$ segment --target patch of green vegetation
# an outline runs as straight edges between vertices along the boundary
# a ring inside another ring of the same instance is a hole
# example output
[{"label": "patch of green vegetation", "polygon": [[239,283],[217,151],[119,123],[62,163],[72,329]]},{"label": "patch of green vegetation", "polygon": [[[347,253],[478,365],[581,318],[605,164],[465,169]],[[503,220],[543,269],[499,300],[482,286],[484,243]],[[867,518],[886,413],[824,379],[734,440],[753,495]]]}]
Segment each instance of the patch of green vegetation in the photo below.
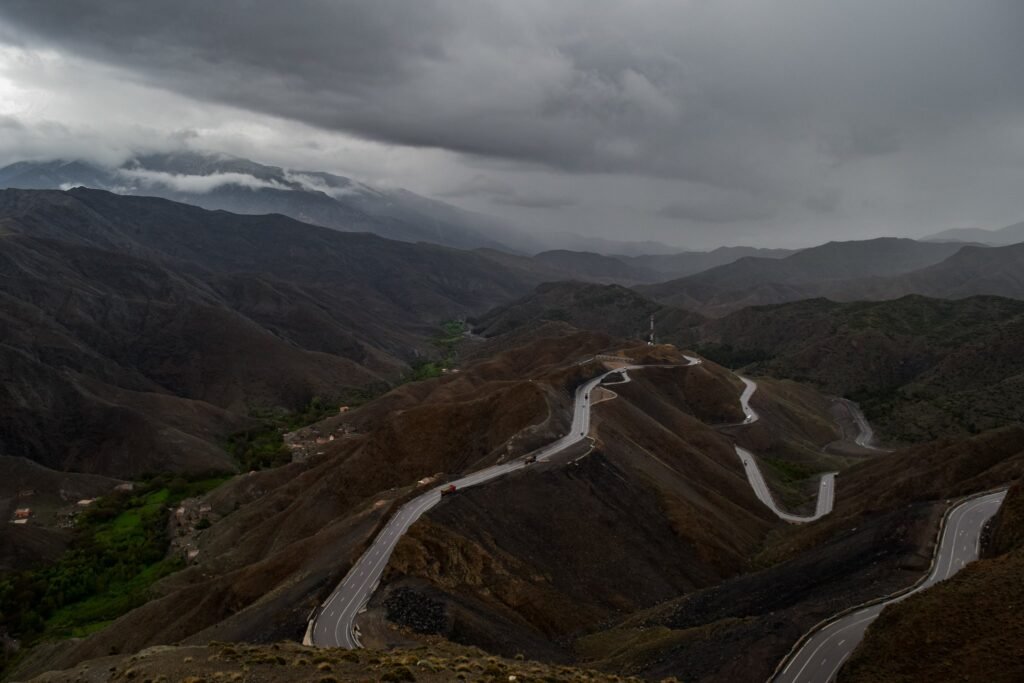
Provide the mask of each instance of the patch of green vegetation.
[{"label": "patch of green vegetation", "polygon": [[455,363],[456,347],[459,341],[463,340],[467,327],[465,320],[450,320],[442,323],[440,327],[440,331],[435,337],[433,341],[434,345],[438,348],[442,358],[441,363],[444,368],[451,368]]},{"label": "patch of green vegetation", "polygon": [[179,558],[165,558],[169,542],[166,532],[168,510],[185,498],[205,494],[228,479],[224,476],[193,481],[170,475],[161,475],[137,486],[133,491],[118,491],[99,499],[78,517],[70,546],[53,565],[7,574],[0,578],[0,628],[28,645],[40,640],[85,636],[102,628],[113,620],[148,600],[152,583],[185,566]]},{"label": "patch of green vegetation", "polygon": [[452,368],[456,363],[456,351],[458,343],[463,339],[467,328],[467,323],[462,320],[450,320],[442,323],[432,342],[437,349],[439,355],[439,359],[430,359],[424,358],[415,360],[410,364],[411,372],[405,377],[405,381],[418,381],[435,378],[441,376],[445,370]]},{"label": "patch of green vegetation", "polygon": [[256,470],[277,467],[288,463],[291,459],[291,452],[284,446],[283,437],[285,429],[271,423],[260,428],[237,433],[229,437],[226,448],[229,453],[239,464],[242,470]]},{"label": "patch of green vegetation", "polygon": [[818,470],[805,465],[777,458],[765,457],[760,458],[776,473],[781,481],[785,483],[791,483],[801,481],[817,473]]},{"label": "patch of green vegetation", "polygon": [[419,381],[438,377],[443,374],[444,366],[442,363],[436,361],[418,360],[410,363],[411,371],[407,381]]},{"label": "patch of green vegetation", "polygon": [[338,412],[340,406],[357,407],[381,394],[385,387],[350,391],[343,396],[332,400],[314,396],[303,410],[291,412],[280,410],[250,409],[250,416],[260,420],[260,426],[230,435],[224,447],[243,470],[258,470],[281,466],[291,461],[291,454],[284,444],[283,438],[284,434],[320,421]]}]

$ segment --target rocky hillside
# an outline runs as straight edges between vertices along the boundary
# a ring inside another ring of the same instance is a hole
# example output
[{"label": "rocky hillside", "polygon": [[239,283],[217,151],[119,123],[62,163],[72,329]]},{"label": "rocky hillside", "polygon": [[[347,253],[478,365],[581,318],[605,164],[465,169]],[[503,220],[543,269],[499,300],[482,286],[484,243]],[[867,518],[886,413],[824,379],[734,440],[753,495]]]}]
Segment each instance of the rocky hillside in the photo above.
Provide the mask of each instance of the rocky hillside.
[{"label": "rocky hillside", "polygon": [[[333,588],[395,505],[416,492],[422,479],[442,480],[551,441],[563,432],[569,418],[570,387],[594,368],[575,364],[580,356],[608,349],[610,338],[561,326],[537,333],[529,344],[510,349],[437,379],[404,384],[376,400],[305,429],[291,441],[306,454],[291,464],[232,478],[202,498],[209,507],[208,527],[188,530],[187,547],[197,552],[186,569],[175,565],[177,554],[154,566],[178,569],[153,583],[155,567],[147,565],[129,579],[142,582],[148,601],[128,612],[104,593],[92,603],[97,607],[57,610],[39,598],[41,624],[23,624],[11,636],[31,643],[40,631],[67,634],[73,626],[90,636],[37,647],[19,663],[21,677],[118,651],[131,653],[147,646],[180,642],[204,643],[212,639],[266,642],[301,637],[309,610]],[[18,600],[19,592],[9,593],[0,581],[0,599]]]},{"label": "rocky hillside", "polygon": [[130,476],[161,469],[192,471],[233,469],[221,446],[225,436],[248,426],[253,408],[297,410],[318,396],[343,402],[356,391],[385,387],[407,371],[407,361],[437,353],[433,340],[442,321],[477,313],[520,295],[537,282],[531,274],[504,268],[473,253],[315,227],[278,216],[251,217],[208,211],[170,201],[79,189],[65,192],[7,190],[0,192],[0,292],[5,303],[0,320],[0,366],[7,368],[0,392],[0,454],[26,456],[53,468]]},{"label": "rocky hillside", "polygon": [[32,679],[32,683],[61,683],[71,680],[87,683],[142,681],[247,681],[253,683],[288,683],[362,681],[445,683],[454,680],[476,680],[497,683],[518,682],[575,683],[585,681],[596,683],[640,683],[639,679],[622,677],[576,667],[492,656],[478,649],[462,647],[438,640],[432,643],[405,650],[355,652],[304,647],[290,642],[261,645],[215,642],[202,646],[153,647],[133,656],[110,656],[91,660],[71,669],[44,674]]},{"label": "rocky hillside", "polygon": [[848,396],[860,402],[867,415],[885,437],[897,442],[915,442],[946,435],[973,433],[1024,420],[1024,362],[1017,347],[1024,330],[1024,302],[985,296],[953,301],[911,296],[894,301],[880,302],[835,303],[822,299],[746,309],[701,327],[702,349],[713,357],[734,365],[747,365],[754,372],[811,382],[828,392]]},{"label": "rocky hillside", "polygon": [[1024,420],[1024,365],[1016,344],[1024,332],[1024,302],[998,297],[972,297],[956,301],[910,296],[891,301],[839,303],[820,298],[771,306],[749,307],[715,320],[651,301],[630,288],[577,283],[546,283],[523,298],[474,319],[474,327],[484,335],[527,328],[544,320],[566,320],[577,326],[639,339],[646,337],[650,316],[654,314],[658,339],[696,349],[719,362],[754,373],[811,383],[828,393],[858,400],[881,435],[889,441],[911,443],[947,435],[967,435]]}]

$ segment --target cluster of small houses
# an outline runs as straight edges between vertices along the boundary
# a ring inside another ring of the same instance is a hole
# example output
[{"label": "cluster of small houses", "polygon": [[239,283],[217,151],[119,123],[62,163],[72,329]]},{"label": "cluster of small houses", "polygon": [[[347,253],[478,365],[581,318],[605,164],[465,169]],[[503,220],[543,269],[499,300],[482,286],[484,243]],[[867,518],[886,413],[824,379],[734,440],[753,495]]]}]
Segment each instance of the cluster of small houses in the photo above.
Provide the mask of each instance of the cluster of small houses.
[{"label": "cluster of small houses", "polygon": [[[212,506],[195,500],[186,500],[173,511],[173,521],[177,532],[172,540],[172,551],[179,551],[190,564],[198,558],[199,549],[195,547],[195,531],[200,521],[208,519],[212,511]],[[336,439],[353,434],[353,428],[348,425],[341,425],[337,430],[327,435],[322,434],[315,427],[294,432],[284,435],[285,444],[292,453],[292,461],[301,461],[314,454],[321,455],[324,451],[315,448],[328,444]],[[58,527],[71,528],[80,512],[94,503],[96,498],[78,499],[73,507],[58,512]],[[16,508],[10,521],[14,524],[27,524],[34,514],[30,506]],[[28,499],[35,495],[35,490],[26,489],[18,492],[19,499]],[[131,491],[134,485],[130,482],[118,485],[114,491]],[[61,489],[60,495],[62,499],[70,501],[74,497]],[[349,406],[341,406],[338,413],[347,413]]]},{"label": "cluster of small houses", "polygon": [[[58,512],[58,526],[65,528],[71,528],[79,512],[94,503],[96,498],[78,499],[75,503],[75,507]],[[14,524],[27,524],[34,514],[33,509],[28,506],[15,508],[12,518],[8,521]],[[33,497],[37,492],[33,489],[23,489],[18,492],[18,499],[28,499]],[[135,485],[130,482],[126,482],[115,487],[114,491],[131,491]],[[69,501],[73,499],[74,495],[62,489],[59,494],[62,499]]]},{"label": "cluster of small houses", "polygon": [[197,499],[185,499],[173,512],[172,526],[174,530],[172,534],[171,545],[171,552],[179,552],[184,560],[190,564],[196,561],[200,552],[196,544],[197,536],[201,531],[198,527],[203,520],[209,520],[213,510],[212,505],[201,502]]},{"label": "cluster of small houses", "polygon": [[[285,434],[283,437],[285,445],[291,453],[293,462],[300,462],[314,455],[323,455],[325,451],[316,447],[325,445],[337,439],[353,434],[354,430],[349,424],[343,424],[331,434],[323,434],[315,427],[306,428]],[[349,406],[340,406],[339,413],[343,414],[349,411]]]}]

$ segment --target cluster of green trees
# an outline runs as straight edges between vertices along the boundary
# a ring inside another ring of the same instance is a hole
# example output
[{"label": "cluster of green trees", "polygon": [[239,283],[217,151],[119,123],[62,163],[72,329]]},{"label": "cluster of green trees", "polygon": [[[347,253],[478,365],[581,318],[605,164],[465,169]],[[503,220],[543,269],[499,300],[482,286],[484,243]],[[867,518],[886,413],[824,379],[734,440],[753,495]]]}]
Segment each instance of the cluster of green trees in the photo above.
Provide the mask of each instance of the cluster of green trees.
[{"label": "cluster of green trees", "polygon": [[450,320],[441,323],[439,331],[433,340],[434,346],[438,349],[439,359],[417,359],[410,363],[411,373],[406,377],[406,381],[417,381],[439,377],[445,369],[455,366],[457,345],[464,337],[467,326],[466,322],[462,320]]},{"label": "cluster of green trees", "polygon": [[180,477],[162,475],[140,484],[132,491],[118,491],[99,499],[78,516],[69,548],[51,565],[6,574],[0,578],[0,628],[27,645],[42,637],[55,638],[83,635],[147,600],[152,582],[184,566],[179,558],[165,558],[169,542],[167,531],[168,510],[186,497],[203,494],[226,480],[222,477],[190,482]]},{"label": "cluster of green trees", "polygon": [[295,411],[251,409],[249,415],[261,421],[259,426],[234,434],[228,438],[225,448],[243,470],[258,470],[281,466],[291,461],[291,454],[284,444],[284,434],[318,422],[337,413],[341,405],[358,406],[380,395],[388,388],[382,385],[362,390],[350,390],[344,395],[334,399],[315,397],[301,410]]}]

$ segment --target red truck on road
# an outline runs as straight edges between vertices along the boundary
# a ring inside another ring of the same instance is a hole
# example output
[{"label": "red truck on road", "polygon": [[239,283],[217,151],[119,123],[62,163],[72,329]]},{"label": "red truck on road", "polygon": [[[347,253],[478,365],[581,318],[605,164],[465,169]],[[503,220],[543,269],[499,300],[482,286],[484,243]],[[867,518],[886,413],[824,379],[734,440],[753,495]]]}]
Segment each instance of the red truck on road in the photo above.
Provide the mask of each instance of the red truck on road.
[{"label": "red truck on road", "polygon": [[456,493],[457,488],[454,484],[450,484],[441,490],[440,494],[442,497]]}]

